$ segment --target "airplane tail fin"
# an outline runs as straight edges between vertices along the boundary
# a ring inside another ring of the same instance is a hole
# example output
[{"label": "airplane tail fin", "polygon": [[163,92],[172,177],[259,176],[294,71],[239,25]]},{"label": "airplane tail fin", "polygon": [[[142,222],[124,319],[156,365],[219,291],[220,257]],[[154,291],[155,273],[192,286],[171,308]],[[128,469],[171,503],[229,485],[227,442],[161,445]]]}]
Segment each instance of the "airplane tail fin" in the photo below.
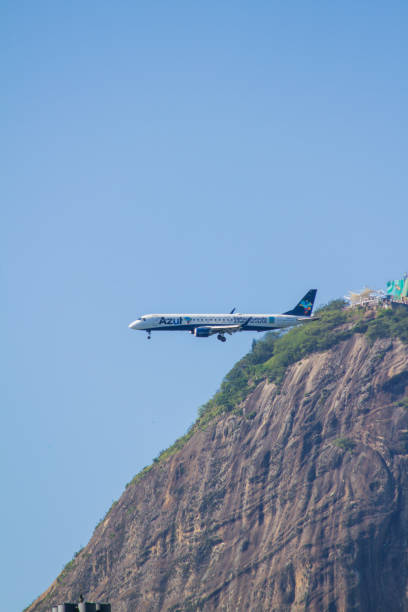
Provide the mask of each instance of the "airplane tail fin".
[{"label": "airplane tail fin", "polygon": [[306,294],[299,302],[295,307],[295,308],[287,312],[282,314],[289,315],[309,317],[311,316],[314,303],[317,291],[317,289],[310,289]]}]

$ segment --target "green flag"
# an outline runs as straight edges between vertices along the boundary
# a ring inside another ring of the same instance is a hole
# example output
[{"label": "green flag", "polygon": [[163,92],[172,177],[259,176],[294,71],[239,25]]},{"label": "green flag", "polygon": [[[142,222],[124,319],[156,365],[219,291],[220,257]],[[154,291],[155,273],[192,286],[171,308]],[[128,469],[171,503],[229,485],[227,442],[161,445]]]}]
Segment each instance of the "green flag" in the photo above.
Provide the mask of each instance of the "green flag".
[{"label": "green flag", "polygon": [[403,289],[404,285],[404,279],[401,279],[393,281],[393,285],[392,295],[395,297],[400,297],[402,294]]},{"label": "green flag", "polygon": [[394,281],[388,281],[387,284],[387,295],[392,295],[393,293],[394,285]]}]

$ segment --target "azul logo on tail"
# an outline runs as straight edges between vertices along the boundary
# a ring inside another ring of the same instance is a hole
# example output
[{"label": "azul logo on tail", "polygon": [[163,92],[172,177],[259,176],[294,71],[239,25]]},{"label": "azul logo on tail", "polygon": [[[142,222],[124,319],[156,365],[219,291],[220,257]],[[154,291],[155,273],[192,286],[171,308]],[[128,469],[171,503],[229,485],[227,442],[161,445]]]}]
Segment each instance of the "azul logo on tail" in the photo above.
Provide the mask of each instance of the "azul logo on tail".
[{"label": "azul logo on tail", "polygon": [[299,316],[310,317],[315,299],[317,291],[316,289],[310,289],[307,293],[299,302],[295,307],[295,308],[283,314],[295,316]]},{"label": "azul logo on tail", "polygon": [[300,303],[300,306],[304,308],[305,314],[310,312],[312,308],[313,305],[312,302],[306,300],[302,300]]}]

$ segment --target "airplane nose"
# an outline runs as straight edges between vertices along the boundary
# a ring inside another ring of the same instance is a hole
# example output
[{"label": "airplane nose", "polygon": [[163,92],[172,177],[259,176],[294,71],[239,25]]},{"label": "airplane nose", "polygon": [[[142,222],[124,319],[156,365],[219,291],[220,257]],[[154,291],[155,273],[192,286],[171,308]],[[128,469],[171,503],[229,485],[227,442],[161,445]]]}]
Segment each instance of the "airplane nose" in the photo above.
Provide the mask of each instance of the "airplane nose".
[{"label": "airplane nose", "polygon": [[130,323],[128,327],[131,329],[137,329],[138,320],[137,322],[137,320],[135,321],[131,323]]}]

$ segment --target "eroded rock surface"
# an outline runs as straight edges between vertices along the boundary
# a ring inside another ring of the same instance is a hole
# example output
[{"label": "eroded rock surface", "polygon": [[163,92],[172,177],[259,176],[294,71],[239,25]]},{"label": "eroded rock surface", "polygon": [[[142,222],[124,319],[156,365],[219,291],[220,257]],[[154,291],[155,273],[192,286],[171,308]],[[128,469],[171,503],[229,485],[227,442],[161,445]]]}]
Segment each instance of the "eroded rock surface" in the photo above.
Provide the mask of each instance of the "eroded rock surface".
[{"label": "eroded rock surface", "polygon": [[241,611],[379,611],[408,610],[408,474],[408,409],[402,400],[408,391],[408,347],[397,340],[378,340],[370,346],[362,335],[355,335],[329,351],[309,356],[289,367],[280,389],[264,380],[242,405],[242,414],[225,414],[189,440],[185,447],[166,462],[155,466],[141,481],[129,486],[69,569],[28,609],[32,612],[50,610],[52,604],[74,599],[83,592],[89,600],[111,601],[113,612],[210,610]]}]

